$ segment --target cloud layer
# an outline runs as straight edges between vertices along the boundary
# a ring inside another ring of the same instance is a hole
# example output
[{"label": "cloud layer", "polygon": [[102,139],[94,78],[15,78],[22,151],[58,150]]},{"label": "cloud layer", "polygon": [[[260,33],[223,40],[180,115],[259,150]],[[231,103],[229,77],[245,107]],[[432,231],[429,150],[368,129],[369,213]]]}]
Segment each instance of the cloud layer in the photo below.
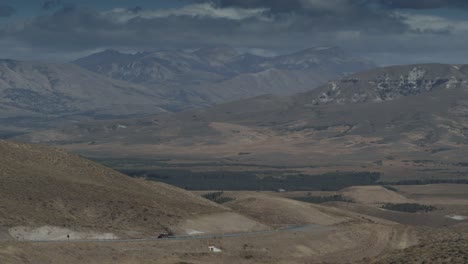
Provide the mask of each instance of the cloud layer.
[{"label": "cloud layer", "polygon": [[424,9],[447,8],[453,8],[468,7],[468,3],[464,0],[326,0],[290,0],[286,1],[282,0],[200,0],[197,2],[209,2],[221,6],[233,6],[245,8],[260,7],[267,7],[277,12],[286,12],[302,10],[327,10],[332,11],[345,10],[349,10],[355,7],[361,8],[366,7],[383,7],[393,9]]},{"label": "cloud layer", "polygon": [[49,10],[57,8],[61,6],[62,4],[61,0],[47,0],[43,2],[42,8],[46,10]]},{"label": "cloud layer", "polygon": [[[447,0],[326,0],[195,0],[181,7],[161,9],[127,8],[113,8],[103,11],[62,4],[60,0],[47,0],[42,7],[50,11],[32,19],[11,24],[0,29],[0,36],[6,41],[17,43],[16,49],[22,46],[23,58],[39,51],[43,54],[78,54],[108,48],[118,48],[136,50],[201,47],[205,45],[228,44],[239,48],[278,52],[295,50],[320,45],[336,45],[358,54],[376,58],[383,64],[414,62],[430,60],[437,61],[441,59],[460,58],[460,54],[466,54],[468,37],[468,21],[437,15],[437,12],[422,14],[414,12],[420,10],[436,10],[436,8],[457,8],[462,11],[466,6],[465,1]],[[447,52],[443,56],[441,47],[447,47]]]},{"label": "cloud layer", "polygon": [[12,7],[8,5],[6,5],[0,4],[0,17],[9,17],[15,14],[16,12],[16,10]]},{"label": "cloud layer", "polygon": [[382,0],[381,3],[386,6],[390,8],[395,8],[418,9],[426,9],[447,8],[464,8],[468,7],[468,2],[464,0]]}]

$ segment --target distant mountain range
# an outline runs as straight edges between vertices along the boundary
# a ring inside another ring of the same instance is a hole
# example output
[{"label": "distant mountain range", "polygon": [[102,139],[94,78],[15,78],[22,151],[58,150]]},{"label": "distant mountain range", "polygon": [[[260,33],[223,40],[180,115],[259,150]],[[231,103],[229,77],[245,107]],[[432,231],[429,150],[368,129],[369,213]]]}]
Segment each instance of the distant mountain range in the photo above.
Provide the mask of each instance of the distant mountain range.
[{"label": "distant mountain range", "polygon": [[266,94],[290,95],[299,92],[310,90],[327,81],[352,73],[367,70],[376,66],[373,63],[362,58],[355,57],[335,47],[312,48],[293,54],[274,57],[262,57],[250,54],[241,54],[229,46],[217,46],[193,51],[168,51],[148,52],[133,54],[125,54],[111,50],[97,53],[75,61],[78,65],[111,78],[121,80],[146,86],[163,94],[164,98],[178,102],[184,102],[184,108],[206,106]]},{"label": "distant mountain range", "polygon": [[51,119],[76,116],[104,119],[149,115],[167,111],[172,112],[193,108],[211,106],[215,104],[266,94],[290,94],[313,89],[329,80],[340,76],[374,67],[372,63],[364,59],[351,56],[337,48],[314,48],[294,54],[268,58],[247,54],[241,54],[226,45],[189,51],[163,51],[126,54],[110,50],[94,54],[71,63],[52,63],[0,60],[0,119],[10,123],[21,118],[47,118]]},{"label": "distant mountain range", "polygon": [[140,85],[133,84],[104,77],[73,64],[59,64],[35,62],[24,62],[9,60],[0,60],[0,106],[2,110],[0,114],[0,118],[17,117],[34,117],[78,115],[101,116],[121,116],[154,113],[165,111],[164,106],[169,103],[154,91]]},{"label": "distant mountain range", "polygon": [[318,167],[322,171],[342,167],[348,170],[380,171],[391,177],[418,177],[455,178],[468,172],[464,158],[468,151],[468,65],[425,64],[387,67],[356,74],[329,83],[312,91],[287,97],[275,96],[264,96],[218,105],[208,109],[189,111],[169,116],[164,114],[142,119],[128,119],[111,122],[79,123],[65,128],[59,133],[47,131],[28,136],[26,140],[51,143],[74,142],[68,148],[88,155],[120,156],[116,149],[130,156],[161,157],[156,153],[162,153],[166,156],[244,164],[259,164]]}]

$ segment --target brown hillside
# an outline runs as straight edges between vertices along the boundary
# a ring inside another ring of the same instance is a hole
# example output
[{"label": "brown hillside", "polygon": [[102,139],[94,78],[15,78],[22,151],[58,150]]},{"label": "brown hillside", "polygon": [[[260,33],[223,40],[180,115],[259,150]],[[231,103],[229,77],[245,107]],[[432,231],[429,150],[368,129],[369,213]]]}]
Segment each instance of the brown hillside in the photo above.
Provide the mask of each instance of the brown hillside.
[{"label": "brown hillside", "polygon": [[36,145],[19,144],[0,140],[0,227],[7,228],[18,226],[36,227],[53,226],[82,231],[111,232],[120,236],[140,236],[153,234],[182,222],[188,218],[211,213],[218,213],[227,211],[208,201],[177,188],[162,184],[149,182],[130,178],[105,167],[57,149]]}]

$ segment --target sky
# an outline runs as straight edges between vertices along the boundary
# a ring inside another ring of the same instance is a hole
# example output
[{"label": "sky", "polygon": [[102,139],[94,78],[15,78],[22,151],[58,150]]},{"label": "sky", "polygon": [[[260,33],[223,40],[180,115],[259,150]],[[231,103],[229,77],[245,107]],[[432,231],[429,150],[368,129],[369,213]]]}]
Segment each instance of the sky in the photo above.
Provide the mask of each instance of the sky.
[{"label": "sky", "polygon": [[0,0],[0,58],[25,60],[68,61],[107,49],[115,49],[125,52],[132,52],[177,49],[191,49],[216,45],[229,45],[240,50],[267,56],[292,52],[316,46],[337,46],[352,54],[370,59],[381,65],[388,65],[435,62],[446,63],[468,63],[468,0],[462,0]]}]

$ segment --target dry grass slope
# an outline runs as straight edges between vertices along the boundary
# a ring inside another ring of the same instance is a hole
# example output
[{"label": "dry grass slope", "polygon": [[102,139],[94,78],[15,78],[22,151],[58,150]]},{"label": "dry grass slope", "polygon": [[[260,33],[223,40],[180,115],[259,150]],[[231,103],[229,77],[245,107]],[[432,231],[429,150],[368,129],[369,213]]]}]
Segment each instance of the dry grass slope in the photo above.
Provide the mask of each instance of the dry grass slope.
[{"label": "dry grass slope", "polygon": [[105,167],[60,150],[38,145],[29,145],[0,141],[0,227],[26,226],[35,227],[49,225],[84,231],[88,230],[112,232],[121,236],[141,236],[155,233],[172,226],[176,225],[186,219],[205,214],[225,212],[224,208],[183,190],[163,184],[130,178]]},{"label": "dry grass slope", "polygon": [[466,232],[468,229],[468,225],[462,224],[452,228],[435,230],[422,230],[425,235],[418,245],[412,246],[403,250],[392,250],[376,258],[367,259],[359,263],[397,264],[410,263],[432,263],[436,264],[443,263],[450,263],[457,264],[468,263],[468,236]]},{"label": "dry grass slope", "polygon": [[340,192],[345,197],[350,199],[356,202],[364,204],[373,204],[396,203],[408,203],[415,202],[393,191],[385,189],[384,187],[378,186],[356,186],[350,187],[345,189]]}]

